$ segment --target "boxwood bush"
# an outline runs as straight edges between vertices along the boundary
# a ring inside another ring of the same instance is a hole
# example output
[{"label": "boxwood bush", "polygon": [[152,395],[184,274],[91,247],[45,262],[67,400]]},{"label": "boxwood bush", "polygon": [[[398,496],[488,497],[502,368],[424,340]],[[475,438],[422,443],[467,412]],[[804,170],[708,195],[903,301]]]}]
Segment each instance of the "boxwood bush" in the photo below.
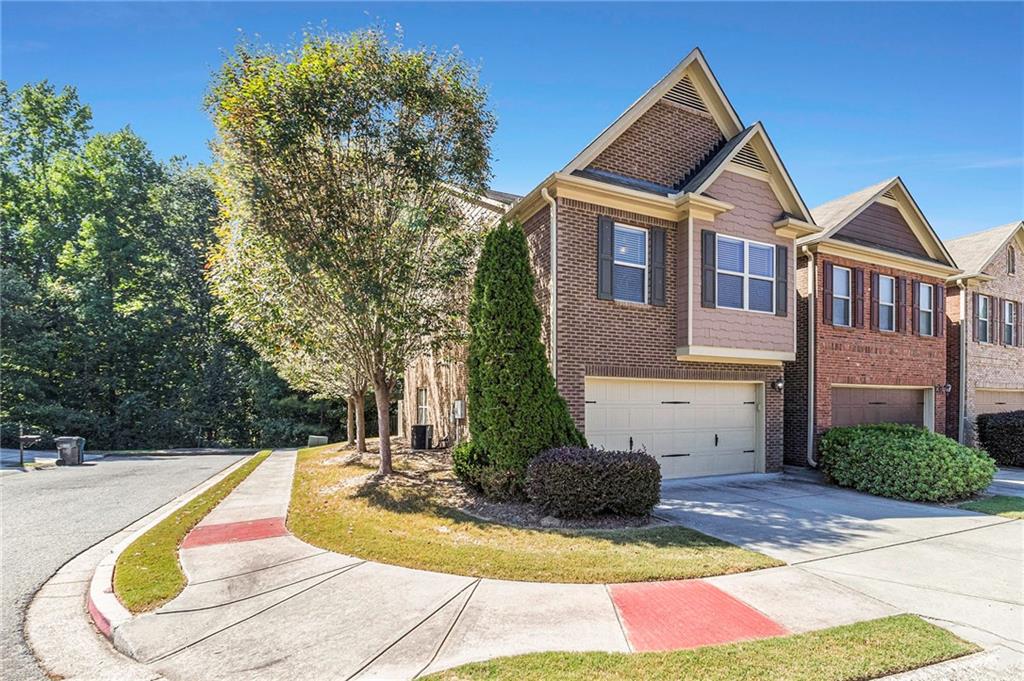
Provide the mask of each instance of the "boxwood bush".
[{"label": "boxwood bush", "polygon": [[1024,410],[992,414],[982,414],[977,417],[977,431],[980,444],[999,464],[1013,466],[1024,467]]},{"label": "boxwood bush", "polygon": [[602,513],[643,516],[648,514],[660,500],[661,470],[655,458],[643,452],[609,451],[586,447],[568,446],[546,450],[532,459],[527,468],[526,489],[531,501],[547,513],[564,518],[577,518],[597,515]]},{"label": "boxwood bush", "polygon": [[984,489],[991,483],[996,469],[993,461],[984,451],[964,446],[942,435],[908,425],[882,424],[829,429],[822,438],[819,451],[820,466],[828,479],[836,484],[881,496],[914,501],[948,501],[968,497]]}]

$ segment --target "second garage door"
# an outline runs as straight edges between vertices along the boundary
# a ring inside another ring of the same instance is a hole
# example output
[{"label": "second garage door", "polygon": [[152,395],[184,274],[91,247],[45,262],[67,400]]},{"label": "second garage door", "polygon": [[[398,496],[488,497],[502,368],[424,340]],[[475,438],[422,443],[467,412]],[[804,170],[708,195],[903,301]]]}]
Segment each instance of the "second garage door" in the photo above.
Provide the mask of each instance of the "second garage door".
[{"label": "second garage door", "polygon": [[980,414],[989,413],[999,413],[1020,410],[1024,410],[1024,390],[1015,391],[1009,390],[978,389],[975,398],[976,412]]},{"label": "second garage door", "polygon": [[755,472],[762,469],[758,433],[758,385],[751,383],[660,381],[602,378],[587,378],[585,386],[586,412],[586,438],[591,445],[612,450],[644,449],[660,462],[664,479],[684,477]]},{"label": "second garage door", "polygon": [[925,394],[923,389],[836,387],[832,389],[832,426],[848,426],[881,423],[901,423],[924,427]]}]

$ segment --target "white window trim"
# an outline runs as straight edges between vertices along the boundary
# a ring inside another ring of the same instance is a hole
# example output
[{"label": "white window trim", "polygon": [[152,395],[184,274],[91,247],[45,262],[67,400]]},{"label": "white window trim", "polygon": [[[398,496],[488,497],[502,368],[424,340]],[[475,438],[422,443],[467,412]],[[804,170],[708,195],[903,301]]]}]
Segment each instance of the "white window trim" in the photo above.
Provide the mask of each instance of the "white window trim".
[{"label": "white window trim", "polygon": [[[935,318],[935,287],[930,284],[918,282],[918,312],[919,316],[918,320],[919,334],[923,336],[934,336],[936,323]],[[920,315],[926,312],[929,316],[930,324],[927,330],[922,326]],[[923,307],[923,292],[926,288],[930,290],[930,299],[928,308]]]},{"label": "white window trim", "polygon": [[[1004,300],[1003,304],[1002,327],[1001,340],[1004,345],[1012,346],[1016,346],[1016,319],[1017,307],[1014,301]],[[1010,341],[1006,342],[1006,331],[1009,327],[1010,335]]]},{"label": "white window trim", "polygon": [[[843,327],[852,328],[854,321],[853,299],[854,295],[854,283],[852,273],[852,269],[836,265],[833,265],[832,282],[831,281],[833,299],[840,299],[848,301],[848,317],[846,323],[839,323],[836,318],[834,304],[831,312],[833,325]],[[837,270],[846,272],[848,282],[847,289],[849,294],[845,296],[836,293],[835,278]]]},{"label": "white window trim", "polygon": [[[884,307],[892,307],[891,328],[884,328],[882,325],[882,317],[880,311],[878,317],[878,327],[880,331],[889,332],[893,332],[896,330],[897,304],[897,281],[895,277],[884,275],[879,275],[879,290],[876,295],[879,303],[879,310]],[[881,296],[881,279],[887,279],[892,281],[892,303],[883,302]]]},{"label": "white window trim", "polygon": [[[643,300],[639,301],[614,298],[617,302],[632,304],[648,304],[649,274],[649,230],[645,228],[616,223],[613,226],[613,296],[614,294],[614,269],[616,265],[640,269],[643,271]],[[615,257],[614,239],[615,231],[621,230],[637,232],[642,234],[644,238],[644,263],[642,266],[635,263],[620,261]]]},{"label": "white window trim", "polygon": [[[775,289],[777,277],[776,266],[776,249],[775,245],[732,236],[725,234],[716,234],[715,264],[715,282],[716,308],[745,311],[755,313],[775,315],[777,293]],[[744,259],[743,272],[738,272],[718,269],[718,243],[723,239],[743,243],[743,255]],[[735,307],[720,304],[718,297],[719,292],[718,279],[719,273],[742,278],[743,307]],[[775,276],[754,275],[749,273],[749,249],[750,245],[762,246],[771,249],[771,256],[772,268]],[[772,282],[771,311],[750,309],[749,281],[752,279]]]},{"label": "white window trim", "polygon": [[[979,342],[984,343],[993,343],[991,328],[991,299],[985,295],[978,295],[978,307],[977,314],[979,325],[979,336],[981,335],[980,330],[983,326],[985,330],[984,338],[978,338]],[[983,307],[986,313],[983,317],[982,313]]]},{"label": "white window trim", "polygon": [[[416,407],[417,425],[427,425],[429,421],[429,416],[428,393],[426,388],[417,388],[417,403]],[[420,397],[422,394],[423,400],[420,404]]]}]

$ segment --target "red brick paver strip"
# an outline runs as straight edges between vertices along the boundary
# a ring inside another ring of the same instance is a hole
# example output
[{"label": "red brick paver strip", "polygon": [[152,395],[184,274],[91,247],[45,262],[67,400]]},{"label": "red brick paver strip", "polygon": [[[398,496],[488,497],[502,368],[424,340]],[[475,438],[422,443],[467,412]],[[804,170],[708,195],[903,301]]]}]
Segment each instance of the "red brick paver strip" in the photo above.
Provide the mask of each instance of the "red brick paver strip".
[{"label": "red brick paver strip", "polygon": [[636,651],[665,651],[783,635],[788,633],[786,629],[763,614],[708,583],[698,580],[609,585],[612,599],[619,613],[630,645]]},{"label": "red brick paver strip", "polygon": [[181,548],[186,549],[219,544],[241,542],[282,536],[288,534],[283,517],[275,517],[255,520],[197,526],[189,533],[181,544]]}]

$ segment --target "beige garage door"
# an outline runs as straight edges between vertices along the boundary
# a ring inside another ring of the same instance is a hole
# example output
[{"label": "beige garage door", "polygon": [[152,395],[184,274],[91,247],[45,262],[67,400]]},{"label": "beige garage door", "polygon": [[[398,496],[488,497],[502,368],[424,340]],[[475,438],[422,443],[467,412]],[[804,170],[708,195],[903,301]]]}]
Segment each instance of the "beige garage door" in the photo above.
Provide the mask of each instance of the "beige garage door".
[{"label": "beige garage door", "polygon": [[599,378],[587,378],[585,386],[586,412],[586,438],[591,445],[613,450],[644,449],[660,462],[664,479],[684,477],[754,472],[762,469],[758,433],[757,384],[741,383],[667,381]]},{"label": "beige garage door", "polygon": [[832,426],[847,426],[878,423],[902,423],[924,427],[925,390],[919,389],[891,388],[864,388],[836,387],[832,390]]},{"label": "beige garage door", "polygon": [[976,412],[980,414],[987,413],[999,413],[1011,411],[1024,410],[1024,390],[1017,391],[1005,390],[978,389],[975,398]]}]

